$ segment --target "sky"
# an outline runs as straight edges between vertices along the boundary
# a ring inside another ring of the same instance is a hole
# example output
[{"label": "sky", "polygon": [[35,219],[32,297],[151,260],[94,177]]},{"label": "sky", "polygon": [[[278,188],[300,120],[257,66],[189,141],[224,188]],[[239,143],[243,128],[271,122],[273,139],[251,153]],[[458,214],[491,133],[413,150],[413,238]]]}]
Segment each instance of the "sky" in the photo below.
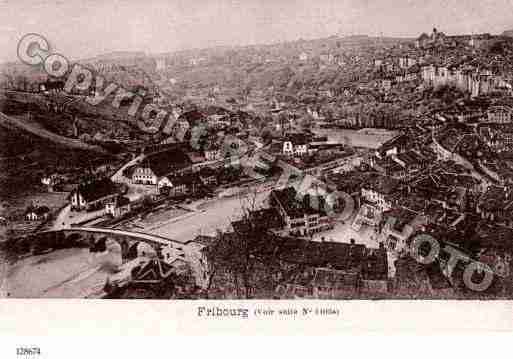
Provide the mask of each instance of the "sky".
[{"label": "sky", "polygon": [[24,34],[34,32],[42,35],[49,40],[53,50],[71,59],[85,58],[112,51],[143,51],[147,53],[160,53],[193,48],[201,48],[222,45],[238,45],[263,44],[294,40],[358,34],[410,37],[431,31],[434,26],[447,34],[477,33],[488,32],[496,34],[513,28],[513,0],[243,0],[0,0],[0,62],[16,60],[17,43]]}]

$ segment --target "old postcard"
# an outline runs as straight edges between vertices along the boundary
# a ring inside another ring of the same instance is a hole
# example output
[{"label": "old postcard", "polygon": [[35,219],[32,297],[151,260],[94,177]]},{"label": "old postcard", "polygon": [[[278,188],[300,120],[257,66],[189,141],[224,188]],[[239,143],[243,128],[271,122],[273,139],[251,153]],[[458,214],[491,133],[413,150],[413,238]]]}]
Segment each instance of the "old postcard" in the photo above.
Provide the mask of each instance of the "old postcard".
[{"label": "old postcard", "polygon": [[[488,2],[445,0],[241,1],[215,0],[80,1],[2,0],[0,6],[0,280],[2,332],[14,331],[36,307],[42,324],[59,312],[62,320],[80,322],[94,331],[93,317],[101,316],[118,325],[115,318],[137,313],[141,326],[117,328],[161,334],[167,325],[177,332],[214,330],[218,325],[237,331],[243,322],[294,332],[307,323],[317,334],[342,330],[420,330],[418,322],[428,323],[425,328],[492,330],[512,330],[513,266],[513,1]],[[45,326],[32,324],[24,329],[37,335]],[[34,355],[31,347],[18,355]]]}]

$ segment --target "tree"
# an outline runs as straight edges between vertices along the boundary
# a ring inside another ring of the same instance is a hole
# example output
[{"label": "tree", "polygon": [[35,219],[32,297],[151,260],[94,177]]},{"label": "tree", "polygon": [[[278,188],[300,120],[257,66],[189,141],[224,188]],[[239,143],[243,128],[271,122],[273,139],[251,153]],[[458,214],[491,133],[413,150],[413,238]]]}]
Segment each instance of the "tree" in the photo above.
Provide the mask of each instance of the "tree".
[{"label": "tree", "polygon": [[211,245],[207,248],[207,257],[210,265],[210,269],[208,290],[212,290],[216,286],[221,287],[223,291],[227,291],[226,287],[234,288],[236,297],[248,299],[264,295],[268,297],[268,293],[273,292],[278,285],[297,271],[297,266],[287,264],[280,260],[279,252],[283,239],[268,231],[270,223],[257,219],[254,213],[256,206],[256,194],[251,194],[247,204],[243,204],[243,216],[234,226],[235,231],[231,233],[225,233],[219,232]]}]

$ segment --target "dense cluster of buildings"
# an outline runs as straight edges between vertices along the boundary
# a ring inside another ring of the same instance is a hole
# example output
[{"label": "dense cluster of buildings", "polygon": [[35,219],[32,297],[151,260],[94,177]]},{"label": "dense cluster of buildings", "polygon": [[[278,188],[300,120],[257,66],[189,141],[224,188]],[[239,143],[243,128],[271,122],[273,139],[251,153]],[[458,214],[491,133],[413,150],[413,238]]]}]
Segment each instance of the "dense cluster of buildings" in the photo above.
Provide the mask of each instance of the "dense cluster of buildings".
[{"label": "dense cluster of buildings", "polygon": [[[349,190],[359,199],[360,208],[353,225],[356,231],[365,225],[374,227],[379,236],[379,241],[396,257],[395,270],[399,273],[395,280],[398,287],[403,286],[402,280],[412,238],[415,233],[427,233],[446,245],[453,246],[475,260],[485,262],[496,274],[510,269],[513,248],[506,238],[512,234],[513,228],[510,220],[512,207],[511,186],[509,180],[513,177],[508,163],[495,158],[495,162],[485,157],[490,156],[488,145],[480,142],[478,132],[457,130],[447,124],[442,131],[435,131],[438,135],[427,141],[423,139],[422,130],[416,136],[410,131],[408,136],[401,135],[385,143],[369,160],[370,171],[355,175],[360,176],[359,191],[355,193],[355,187]],[[433,266],[418,268],[425,276],[426,291],[414,290],[422,295],[434,297],[448,295],[454,296],[461,295],[461,280],[454,277],[455,268],[449,268],[446,260],[440,258]],[[340,184],[339,191],[347,186],[347,182],[333,175],[330,180]],[[508,121],[509,116],[501,110],[499,121]],[[499,147],[506,148],[508,140]],[[486,116],[480,124],[489,120]],[[442,153],[437,147],[443,147]],[[496,142],[503,142],[496,137]],[[502,286],[501,293],[506,293]]]},{"label": "dense cluster of buildings", "polygon": [[511,85],[507,84],[502,78],[493,75],[490,70],[481,70],[474,68],[460,68],[444,66],[429,65],[422,67],[421,77],[423,81],[428,84],[435,87],[446,86],[453,86],[462,91],[470,93],[472,97],[490,94],[493,90],[504,89],[511,91]]},{"label": "dense cluster of buildings", "polygon": [[[488,34],[461,36],[449,36],[434,29],[431,35],[423,34],[413,43],[400,43],[390,47],[369,45],[357,54],[344,54],[329,50],[294,49],[292,59],[282,55],[252,53],[249,60],[270,64],[279,61],[334,73],[335,82],[301,87],[296,96],[276,96],[274,85],[259,92],[269,107],[266,116],[247,113],[233,100],[231,110],[213,105],[224,91],[217,85],[209,85],[208,106],[176,106],[172,112],[173,126],[159,141],[137,153],[117,184],[104,175],[81,180],[70,192],[69,200],[72,211],[98,211],[117,219],[129,214],[142,202],[128,199],[128,188],[152,194],[152,201],[172,202],[212,195],[216,187],[242,185],[250,175],[230,166],[233,153],[238,159],[257,149],[261,152],[259,178],[276,176],[270,169],[312,175],[327,181],[331,187],[349,194],[357,206],[350,228],[358,233],[364,227],[372,227],[372,241],[378,241],[373,249],[350,238],[342,238],[341,242],[312,239],[342,224],[330,213],[339,203],[327,203],[324,195],[302,193],[292,186],[272,187],[265,208],[253,209],[231,224],[227,233],[219,233],[217,237],[201,236],[183,243],[170,240],[153,259],[138,265],[130,274],[135,282],[168,280],[172,273],[191,276],[194,286],[216,297],[241,297],[239,283],[233,280],[232,260],[238,260],[245,240],[251,239],[251,253],[244,253],[256,266],[244,279],[257,283],[246,297],[309,298],[329,299],[342,298],[383,297],[403,291],[433,297],[458,295],[462,282],[454,276],[461,269],[442,256],[426,267],[412,262],[409,256],[413,234],[428,233],[445,245],[456,248],[473,260],[485,263],[496,273],[509,273],[513,256],[513,162],[513,84],[507,71],[501,71],[504,54],[492,54],[487,50],[497,38]],[[398,134],[375,150],[356,149],[341,140],[332,142],[311,132],[314,124],[327,128],[373,128],[396,129]],[[117,76],[132,71],[134,64],[97,61],[93,63],[98,72]],[[43,221],[51,215],[48,208],[30,206],[24,215],[28,221]],[[202,55],[179,58],[180,66],[197,67],[218,60]],[[66,179],[51,173],[40,180],[50,190],[59,189]],[[40,90],[48,94],[62,90],[61,84],[45,82]],[[170,67],[170,60],[158,59],[154,65],[161,73]],[[291,74],[285,81],[288,90],[297,85]],[[342,68],[347,69],[347,76],[338,76]],[[159,104],[160,96],[154,95],[152,101]],[[229,255],[225,258],[219,250],[219,246]]]},{"label": "dense cluster of buildings", "polygon": [[[382,298],[389,294],[387,256],[384,248],[372,249],[356,243],[335,243],[315,242],[294,237],[269,235],[262,231],[260,242],[252,244],[259,248],[254,253],[260,257],[249,276],[252,283],[263,283],[260,287],[252,285],[248,294],[248,298],[288,298],[345,299],[361,297]],[[238,289],[229,272],[229,264],[224,265],[212,257],[211,247],[217,242],[211,237],[200,236],[185,245],[191,248],[183,251],[189,254],[182,255],[197,281],[197,285],[204,290],[209,286],[209,298],[227,299],[239,297]],[[224,235],[224,243],[242,240],[237,234],[229,233]],[[281,270],[266,268],[271,262],[278,264]],[[266,280],[266,278],[273,271],[272,279]]]},{"label": "dense cluster of buildings", "polygon": [[465,45],[477,48],[481,47],[485,42],[492,39],[492,35],[488,34],[489,33],[482,34],[462,35],[448,36],[444,33],[438,31],[435,27],[430,35],[423,33],[417,38],[415,42],[415,46],[420,49],[424,49],[432,47],[441,46],[448,46]]}]

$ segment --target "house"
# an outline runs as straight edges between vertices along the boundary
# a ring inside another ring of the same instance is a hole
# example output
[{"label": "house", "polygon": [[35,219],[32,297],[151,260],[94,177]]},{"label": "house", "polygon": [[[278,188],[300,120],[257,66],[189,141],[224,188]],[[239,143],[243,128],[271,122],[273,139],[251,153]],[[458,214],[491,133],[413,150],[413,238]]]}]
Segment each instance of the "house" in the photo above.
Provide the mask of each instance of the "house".
[{"label": "house", "polygon": [[311,292],[314,298],[323,299],[328,299],[339,298],[353,295],[358,291],[359,279],[359,272],[355,269],[347,271],[327,268],[315,268],[312,280],[309,284],[311,288]]},{"label": "house", "polygon": [[359,290],[360,296],[365,297],[380,297],[386,299],[386,295],[387,295],[389,290],[388,285],[388,280],[361,280]]},{"label": "house", "polygon": [[119,196],[106,203],[105,208],[105,212],[108,214],[112,215],[114,217],[118,217],[122,216],[127,213],[130,212],[131,208],[130,201],[127,197],[123,196]]},{"label": "house", "polygon": [[197,110],[193,110],[185,112],[184,112],[178,116],[178,123],[182,128],[186,129],[193,128],[206,121],[206,115],[201,112]]},{"label": "house", "polygon": [[161,58],[156,60],[156,69],[157,71],[161,71],[165,69],[166,67],[166,60]]},{"label": "house", "polygon": [[221,149],[217,145],[213,144],[208,146],[207,146],[204,151],[204,156],[207,161],[215,161],[221,159],[222,157]]},{"label": "house", "polygon": [[510,187],[499,186],[490,186],[480,197],[476,208],[476,212],[481,215],[482,218],[492,221],[505,223],[509,225],[513,224],[512,216],[513,212],[513,193]]},{"label": "house", "polygon": [[414,150],[409,151],[400,153],[396,155],[392,155],[390,158],[403,169],[405,177],[409,177],[414,176],[423,168],[431,162],[424,158],[421,154]]},{"label": "house", "polygon": [[362,244],[350,243],[320,242],[307,241],[295,238],[280,238],[280,244],[281,250],[275,250],[276,256],[286,263],[300,265],[302,269],[283,285],[278,286],[277,291],[281,293],[280,297],[303,297],[315,299],[332,299],[357,297],[361,293],[371,296],[387,294],[388,288],[388,262],[386,252],[382,246],[378,249],[371,249]]},{"label": "house", "polygon": [[382,227],[381,232],[384,246],[391,252],[400,253],[407,250],[408,246],[407,242],[412,234],[419,230],[422,230],[427,223],[427,219],[420,215],[409,209],[397,206],[399,207],[387,211],[383,214],[384,224]]},{"label": "house", "polygon": [[374,156],[369,159],[369,163],[371,167],[376,171],[383,175],[392,177],[402,179],[406,178],[407,174],[405,168],[399,164],[390,157],[381,158]]},{"label": "house", "polygon": [[281,232],[284,226],[284,223],[279,213],[276,208],[266,208],[261,210],[249,211],[249,218],[236,221],[232,222],[231,224],[233,228],[236,233],[246,233],[252,231],[256,231],[264,233],[268,231],[274,231],[277,233]]},{"label": "house", "polygon": [[62,176],[58,174],[52,174],[47,176],[43,176],[41,179],[41,183],[47,188],[48,192],[53,192],[56,188],[58,186],[63,184],[65,180],[64,176]]},{"label": "house", "polygon": [[207,121],[209,127],[217,130],[229,127],[230,125],[230,121],[228,116],[224,114],[216,114],[208,116]]},{"label": "house", "polygon": [[71,192],[69,198],[72,210],[79,210],[77,211],[86,210],[96,210],[105,207],[106,203],[110,202],[119,195],[119,188],[108,178],[102,178],[89,181],[81,184]]},{"label": "house", "polygon": [[419,176],[409,183],[409,188],[414,195],[413,198],[421,198],[430,202],[435,206],[440,206],[444,213],[448,210],[452,210],[458,212],[464,212],[467,204],[467,194],[472,193],[476,194],[475,187],[479,182],[470,176],[451,174],[439,170],[422,176]]},{"label": "house", "polygon": [[[263,233],[255,238],[254,256],[270,256],[280,263],[279,267],[286,269],[286,277],[279,274],[273,276],[276,287],[267,289],[259,288],[254,288],[251,295],[256,298],[261,297],[269,297],[268,289],[276,296],[280,298],[298,297],[317,298],[339,298],[356,297],[361,286],[362,280],[386,282],[388,277],[388,265],[386,252],[383,247],[376,249],[371,249],[362,244],[356,244],[354,240],[349,243],[321,242],[267,233]],[[211,290],[217,291],[222,290],[222,295],[237,290],[226,281],[226,268],[221,265],[217,265],[214,272],[209,264],[211,257],[220,252],[226,252],[240,241],[240,234],[231,232],[222,234],[224,240],[218,241],[209,237],[199,237],[193,242],[200,241],[193,247],[192,242],[187,242],[187,246],[191,249],[196,248],[198,268],[204,268],[205,282],[212,284]],[[265,266],[256,266],[250,275],[258,278],[269,275],[269,268]],[[216,246],[212,247],[215,242]]]},{"label": "house", "polygon": [[203,184],[198,173],[189,173],[185,174],[174,176],[173,175],[163,176],[159,181],[157,185],[159,193],[163,193],[167,194],[171,196],[177,196],[190,195],[195,194],[202,188]]},{"label": "house", "polygon": [[40,92],[48,93],[53,92],[59,92],[63,90],[64,88],[65,82],[63,81],[47,81],[39,84],[39,88]]},{"label": "house", "polygon": [[498,275],[504,278],[509,277],[511,270],[511,264],[513,256],[513,249],[511,245],[511,240],[513,233],[513,229],[489,224],[490,225],[484,225],[479,227],[478,232],[480,238],[481,246],[479,257],[479,262],[486,264]]},{"label": "house", "polygon": [[400,57],[399,60],[399,67],[402,69],[408,69],[413,66],[417,64],[417,60],[412,58],[406,57]]},{"label": "house", "polygon": [[293,134],[287,136],[283,141],[282,154],[289,156],[302,156],[308,153],[309,142],[306,136],[302,134]]},{"label": "house", "polygon": [[380,211],[373,207],[365,203],[361,205],[361,206],[351,225],[352,229],[357,232],[361,229],[362,225],[365,225],[377,227],[380,223],[382,219],[382,215]]},{"label": "house", "polygon": [[382,80],[382,89],[387,92],[391,91],[392,87],[392,80],[390,79],[386,79]]},{"label": "house", "polygon": [[513,151],[513,126],[510,124],[490,124],[486,125],[480,126],[479,131],[479,135],[482,140],[491,148],[499,153],[502,152],[509,152]]},{"label": "house", "polygon": [[203,184],[207,186],[213,186],[217,185],[217,172],[213,169],[210,167],[204,167],[199,170],[199,177]]},{"label": "house", "polygon": [[427,35],[426,33],[421,34],[419,38],[418,37],[415,43],[415,44],[417,48],[425,48],[430,46],[439,45],[444,45],[447,41],[447,36],[442,32],[438,32],[436,28],[434,28],[432,33],[431,35]]},{"label": "house", "polygon": [[326,119],[322,115],[320,111],[321,110],[320,107],[312,107],[308,106],[307,109],[307,114],[311,116],[315,120],[322,120]]},{"label": "house", "polygon": [[316,269],[314,278],[312,283],[314,286],[314,295],[318,298],[337,298],[343,296],[350,291],[354,291],[359,289],[360,282],[361,278],[358,269],[353,269],[344,271],[331,269],[319,268]]},{"label": "house", "polygon": [[507,124],[512,122],[513,118],[513,109],[508,106],[495,106],[490,108],[487,112],[487,118],[488,122],[500,124]]},{"label": "house", "polygon": [[407,151],[411,148],[411,139],[405,134],[401,134],[382,144],[376,152],[376,156],[380,158],[387,156],[394,155]]},{"label": "house", "polygon": [[390,177],[382,176],[378,176],[367,183],[362,187],[361,192],[361,198],[366,201],[370,204],[375,206],[383,212],[391,209],[393,204],[393,198],[396,191],[400,189],[400,184],[399,180]]},{"label": "house", "polygon": [[431,42],[435,45],[443,45],[445,44],[447,40],[447,35],[446,37],[445,33],[437,31],[436,27],[435,29],[434,27],[431,37]]},{"label": "house", "polygon": [[472,35],[469,41],[468,40],[468,45],[475,48],[480,48],[490,40],[492,39],[492,36],[488,33],[484,34]]},{"label": "house", "polygon": [[158,177],[149,164],[142,164],[142,165],[134,167],[131,175],[132,183],[137,184],[155,185],[157,181]]},{"label": "house", "polygon": [[270,195],[270,203],[272,207],[278,210],[284,224],[284,232],[290,235],[309,236],[324,231],[330,230],[334,228],[334,224],[333,220],[324,209],[325,201],[323,197],[315,197],[305,193],[302,199],[298,198],[296,190],[292,187],[288,187],[282,190],[273,190]]},{"label": "house", "polygon": [[316,152],[323,151],[332,153],[335,152],[342,152],[348,148],[343,144],[341,143],[319,142],[311,142],[308,147],[308,154],[312,154]]},{"label": "house", "polygon": [[204,167],[209,165],[209,164],[204,156],[204,153],[197,151],[190,151],[192,152],[187,152],[187,156],[188,156],[191,162],[191,168],[193,171],[197,171]]},{"label": "house", "polygon": [[26,210],[25,214],[25,218],[30,221],[39,221],[48,219],[50,215],[50,209],[46,206],[31,206]]},{"label": "house", "polygon": [[131,175],[132,183],[136,184],[157,185],[158,181],[164,176],[171,174],[179,174],[188,171],[191,165],[191,159],[186,155],[182,149],[178,148],[168,151],[152,154],[146,157],[144,161],[133,168]]}]

